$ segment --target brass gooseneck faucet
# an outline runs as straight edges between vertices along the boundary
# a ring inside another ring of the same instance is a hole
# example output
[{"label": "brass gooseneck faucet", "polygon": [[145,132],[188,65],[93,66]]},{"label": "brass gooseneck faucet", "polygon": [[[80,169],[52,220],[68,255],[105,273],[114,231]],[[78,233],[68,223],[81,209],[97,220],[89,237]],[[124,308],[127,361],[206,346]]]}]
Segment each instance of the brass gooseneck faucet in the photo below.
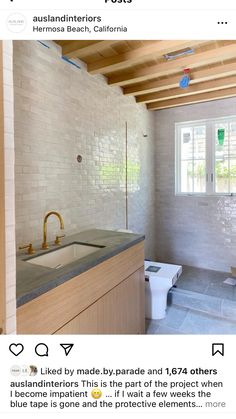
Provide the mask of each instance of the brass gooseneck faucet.
[{"label": "brass gooseneck faucet", "polygon": [[53,211],[51,211],[47,213],[44,218],[43,229],[43,238],[42,249],[48,249],[49,246],[47,242],[47,221],[50,216],[53,215],[57,216],[60,222],[60,229],[63,230],[64,228],[64,222],[62,216],[58,213],[60,212]]}]

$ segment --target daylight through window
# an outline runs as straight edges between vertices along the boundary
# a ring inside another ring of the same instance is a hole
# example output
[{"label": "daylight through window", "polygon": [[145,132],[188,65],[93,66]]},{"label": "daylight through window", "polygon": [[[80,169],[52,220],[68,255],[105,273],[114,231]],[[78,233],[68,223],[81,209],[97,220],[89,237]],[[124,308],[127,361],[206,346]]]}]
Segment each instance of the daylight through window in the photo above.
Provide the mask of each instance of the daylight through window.
[{"label": "daylight through window", "polygon": [[223,118],[181,123],[176,124],[176,194],[229,194],[236,193],[236,115],[235,117]]}]

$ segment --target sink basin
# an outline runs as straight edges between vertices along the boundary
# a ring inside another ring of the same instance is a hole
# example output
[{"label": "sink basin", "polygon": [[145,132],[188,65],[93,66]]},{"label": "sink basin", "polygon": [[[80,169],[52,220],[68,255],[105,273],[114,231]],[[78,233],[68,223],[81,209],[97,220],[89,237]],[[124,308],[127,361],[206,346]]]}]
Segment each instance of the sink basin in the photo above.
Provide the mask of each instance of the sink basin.
[{"label": "sink basin", "polygon": [[31,264],[38,265],[55,269],[58,269],[64,266],[82,258],[88,255],[96,252],[100,250],[106,246],[101,246],[93,245],[82,243],[73,243],[58,249],[54,250],[45,254],[28,259],[26,262]]}]

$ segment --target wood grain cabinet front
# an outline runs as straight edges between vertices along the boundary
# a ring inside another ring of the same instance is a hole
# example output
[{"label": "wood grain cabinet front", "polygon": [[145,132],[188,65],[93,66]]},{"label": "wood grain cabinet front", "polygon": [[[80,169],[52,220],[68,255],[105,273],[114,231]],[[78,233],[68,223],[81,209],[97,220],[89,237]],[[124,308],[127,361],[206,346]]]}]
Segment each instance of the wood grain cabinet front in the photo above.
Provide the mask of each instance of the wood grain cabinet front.
[{"label": "wood grain cabinet front", "polygon": [[22,334],[132,334],[144,333],[145,313],[145,304],[144,251],[144,241],[135,245],[61,285],[25,304],[17,309],[17,333]]},{"label": "wood grain cabinet front", "polygon": [[96,302],[57,331],[55,334],[141,334],[145,332],[144,305],[144,273],[143,269],[139,269],[129,277],[106,294]]}]

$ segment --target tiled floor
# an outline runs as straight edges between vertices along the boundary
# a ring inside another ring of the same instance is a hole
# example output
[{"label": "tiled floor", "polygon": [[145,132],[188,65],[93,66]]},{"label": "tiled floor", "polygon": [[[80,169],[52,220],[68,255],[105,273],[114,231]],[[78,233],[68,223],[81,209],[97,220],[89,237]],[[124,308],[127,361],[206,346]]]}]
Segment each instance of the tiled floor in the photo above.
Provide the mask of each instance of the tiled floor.
[{"label": "tiled floor", "polygon": [[167,310],[167,314],[165,319],[159,320],[146,320],[146,333],[149,334],[236,334],[236,323],[223,319],[221,319],[199,312],[183,308],[173,306],[169,306]]},{"label": "tiled floor", "polygon": [[228,273],[211,270],[202,269],[188,266],[183,266],[183,272],[177,282],[177,288],[194,291],[199,293],[232,300],[236,301],[236,286],[228,285],[222,282],[227,278],[232,276]]},{"label": "tiled floor", "polygon": [[[222,282],[230,275],[226,273],[219,272],[185,266],[183,269],[183,273],[177,282],[177,288],[178,292],[182,290],[193,291],[193,305],[192,303],[188,307],[172,305],[168,306],[165,319],[159,320],[147,320],[146,325],[146,333],[149,334],[236,334],[236,321],[231,321],[232,310],[235,310],[236,296],[236,286],[227,285]],[[224,307],[228,307],[230,310],[228,319],[219,317],[219,310],[218,305],[213,311],[212,304],[220,304],[221,312],[227,314]],[[201,311],[194,303],[198,300],[194,300],[200,294],[203,298],[203,303],[201,300]],[[204,308],[204,304],[210,306]]]}]

